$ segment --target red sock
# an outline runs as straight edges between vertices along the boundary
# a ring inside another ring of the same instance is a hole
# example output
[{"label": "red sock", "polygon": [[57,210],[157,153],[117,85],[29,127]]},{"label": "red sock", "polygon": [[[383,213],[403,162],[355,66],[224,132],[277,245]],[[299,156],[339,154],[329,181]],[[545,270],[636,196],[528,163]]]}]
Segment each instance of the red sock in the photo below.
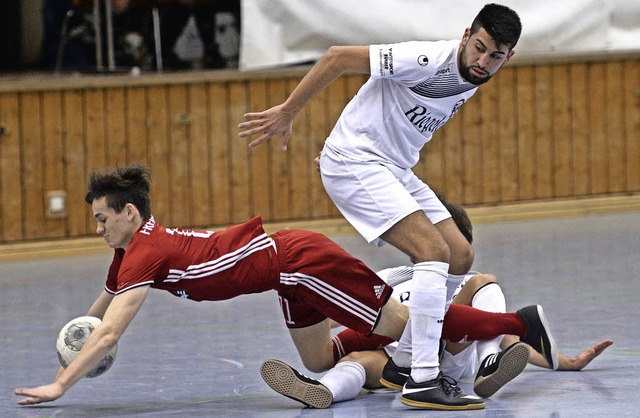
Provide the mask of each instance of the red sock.
[{"label": "red sock", "polygon": [[505,334],[516,335],[521,337],[525,335],[526,331],[526,326],[516,313],[496,313],[484,311],[465,305],[455,304],[451,304],[448,311],[445,316],[443,325],[442,338],[454,342],[482,340],[489,340]]},{"label": "red sock", "polygon": [[346,329],[332,338],[334,359],[336,363],[343,357],[354,351],[360,351],[377,349],[386,346],[395,340],[388,337],[375,334],[368,336],[359,333],[351,329]]}]

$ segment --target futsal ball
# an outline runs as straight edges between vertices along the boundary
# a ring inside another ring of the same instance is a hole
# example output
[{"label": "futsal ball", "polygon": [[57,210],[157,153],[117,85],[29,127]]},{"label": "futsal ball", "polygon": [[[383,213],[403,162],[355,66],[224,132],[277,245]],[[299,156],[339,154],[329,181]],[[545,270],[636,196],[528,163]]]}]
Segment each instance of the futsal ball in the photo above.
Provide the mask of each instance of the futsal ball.
[{"label": "futsal ball", "polygon": [[[71,320],[60,330],[56,344],[57,356],[62,367],[66,368],[75,360],[84,344],[90,335],[101,322],[100,318],[89,316],[83,316]],[[112,365],[115,360],[117,352],[117,343],[94,368],[85,375],[90,378],[96,377],[107,371]]]}]

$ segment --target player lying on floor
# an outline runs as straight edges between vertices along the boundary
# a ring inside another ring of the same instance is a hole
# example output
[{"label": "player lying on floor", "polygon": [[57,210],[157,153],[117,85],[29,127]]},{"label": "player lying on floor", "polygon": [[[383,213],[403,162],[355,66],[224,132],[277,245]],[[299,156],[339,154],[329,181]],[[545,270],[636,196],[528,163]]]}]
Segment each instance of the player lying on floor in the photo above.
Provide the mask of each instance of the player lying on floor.
[{"label": "player lying on floor", "polygon": [[[340,359],[337,365],[318,380],[304,376],[288,365],[277,360],[267,360],[260,369],[263,379],[277,392],[315,408],[328,408],[332,403],[354,399],[360,392],[362,388],[375,389],[384,387],[381,382],[384,368],[395,349],[395,342],[381,348],[350,352]],[[540,367],[551,368],[547,360],[539,353],[513,335],[505,335],[497,340],[456,343],[447,340],[441,356],[441,372],[455,380],[475,376],[474,391],[482,397],[489,397],[519,374],[528,362]],[[607,339],[595,344],[575,356],[571,357],[558,353],[558,370],[578,371],[585,367],[614,342]],[[473,296],[473,306],[480,306],[489,301],[486,293],[501,293],[493,275],[474,274],[464,287],[473,288],[481,287],[481,291]],[[388,380],[384,386],[398,390],[402,390],[401,381],[396,380],[394,385]],[[478,363],[481,358],[485,359],[478,368]],[[494,283],[490,287],[481,283]],[[445,315],[445,327],[448,320]],[[403,371],[406,377],[409,371]],[[492,353],[483,357],[486,352]],[[387,274],[388,270],[380,273]]]},{"label": "player lying on floor", "polygon": [[[395,351],[396,343],[386,344],[385,338],[362,338],[347,329],[334,337],[335,346],[342,348],[333,354],[340,359],[338,364],[318,381],[302,375],[286,364],[277,360],[267,360],[261,368],[262,377],[273,389],[282,394],[312,407],[325,408],[336,402],[354,399],[360,392],[361,388],[375,389],[383,386],[400,391],[409,373],[408,369],[397,368],[390,370],[389,366],[395,363],[388,361]],[[443,329],[444,346],[440,359],[442,372],[453,380],[474,377],[474,392],[483,397],[489,397],[523,371],[527,362],[542,367],[560,370],[581,370],[614,342],[608,339],[598,342],[572,358],[558,353],[556,365],[531,347],[519,341],[519,337],[507,334],[487,341],[460,341],[465,334],[452,332],[447,325],[450,319],[447,313]],[[495,276],[473,272],[467,275],[455,295],[452,307],[463,304],[487,311],[505,312],[506,303],[504,296]],[[411,267],[398,267],[379,272],[382,278],[394,287],[394,296],[405,303],[409,297],[409,282],[411,278]],[[463,234],[471,243],[472,237],[471,224],[463,208],[443,200]],[[385,345],[377,349],[378,344]]]},{"label": "player lying on floor", "polygon": [[[277,290],[292,339],[306,368],[315,372],[325,371],[336,365],[330,318],[350,328],[350,332],[382,335],[397,341],[407,324],[408,308],[391,297],[392,289],[361,261],[353,257],[328,238],[314,232],[298,230],[282,230],[270,235],[266,235],[259,217],[219,232],[166,228],[157,223],[151,214],[150,187],[150,169],[140,166],[127,166],[104,172],[95,170],[90,176],[86,202],[90,204],[97,224],[97,231],[115,251],[104,289],[86,314],[103,320],[91,334],[75,359],[66,369],[60,368],[52,383],[34,388],[16,388],[15,394],[22,397],[20,406],[56,400],[91,370],[118,341],[143,304],[151,288],[165,290],[179,297],[199,301],[225,300],[244,294]],[[529,341],[550,345],[546,334],[544,317],[533,311],[519,318],[516,314],[492,314],[502,318],[503,330],[481,330],[478,334],[484,339],[507,333],[518,335]],[[455,409],[478,409],[484,407],[482,399],[451,392],[446,394]],[[475,310],[467,305],[449,312],[456,327],[469,330],[471,339],[474,327],[463,323],[474,319]]]}]

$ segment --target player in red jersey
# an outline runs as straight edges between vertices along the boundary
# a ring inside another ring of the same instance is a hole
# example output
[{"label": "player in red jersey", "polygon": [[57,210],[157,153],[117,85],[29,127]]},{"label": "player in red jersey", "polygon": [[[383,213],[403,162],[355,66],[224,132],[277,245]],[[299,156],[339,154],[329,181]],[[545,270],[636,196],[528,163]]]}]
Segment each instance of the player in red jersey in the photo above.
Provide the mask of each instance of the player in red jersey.
[{"label": "player in red jersey", "polygon": [[399,339],[408,317],[407,311],[400,303],[390,299],[392,289],[361,261],[351,256],[326,236],[308,231],[283,230],[269,236],[264,232],[260,217],[218,232],[166,228],[157,224],[151,213],[149,168],[140,166],[129,166],[106,172],[94,171],[90,177],[86,202],[91,204],[98,232],[115,251],[104,290],[86,313],[102,319],[102,323],[90,336],[75,361],[65,369],[61,368],[52,384],[30,389],[20,387],[14,393],[26,397],[18,402],[23,405],[55,400],[61,396],[96,364],[117,342],[144,302],[150,288],[164,289],[178,296],[199,301],[228,299],[243,294],[262,292],[273,289],[278,291],[292,338],[306,366],[313,370],[326,370],[334,364],[329,317],[364,334],[378,333],[394,339]]},{"label": "player in red jersey", "polygon": [[[90,308],[86,315],[102,318],[102,322],[89,337],[75,361],[65,369],[60,368],[53,383],[35,388],[17,388],[14,394],[25,397],[18,402],[21,406],[56,400],[91,369],[117,342],[144,302],[150,288],[164,289],[177,296],[198,301],[228,299],[239,295],[274,290],[278,292],[286,322],[293,340],[306,368],[312,371],[325,371],[335,365],[330,318],[364,335],[375,335],[397,340],[401,335],[408,319],[408,311],[398,300],[390,298],[391,288],[361,261],[351,256],[327,237],[310,231],[282,230],[269,236],[264,231],[259,217],[219,232],[166,228],[157,224],[151,213],[149,168],[131,165],[108,172],[93,171],[85,201],[91,205],[98,232],[115,251],[104,290]],[[477,333],[479,339],[491,338],[502,333],[529,334],[538,324],[528,324],[512,315],[503,319],[511,329]],[[472,317],[467,311],[461,318]],[[479,399],[476,406],[485,407]]]}]

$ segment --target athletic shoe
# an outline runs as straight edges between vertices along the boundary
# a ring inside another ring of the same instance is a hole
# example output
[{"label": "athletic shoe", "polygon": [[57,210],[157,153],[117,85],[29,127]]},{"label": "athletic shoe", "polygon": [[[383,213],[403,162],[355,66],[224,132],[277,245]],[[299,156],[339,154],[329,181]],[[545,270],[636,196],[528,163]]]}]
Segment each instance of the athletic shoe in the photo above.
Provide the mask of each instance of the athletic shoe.
[{"label": "athletic shoe", "polygon": [[333,396],[329,389],[318,381],[312,378],[303,375],[296,370],[285,363],[277,360],[272,359],[266,361],[261,365],[260,372],[262,378],[273,390],[285,396],[302,403],[309,407],[321,409],[329,407],[333,402]]},{"label": "athletic shoe", "polygon": [[424,409],[447,410],[465,410],[482,409],[486,407],[484,401],[476,396],[464,395],[454,379],[444,376],[441,371],[435,379],[422,383],[415,383],[411,377],[407,380],[402,393],[401,402],[406,405]]},{"label": "athletic shoe", "polygon": [[522,372],[526,366],[529,358],[529,349],[527,345],[521,342],[516,342],[501,352],[488,355],[482,362],[479,369],[474,382],[474,390],[476,394],[484,398],[490,397],[503,386]]},{"label": "athletic shoe", "polygon": [[396,365],[392,358],[389,358],[383,369],[382,374],[380,381],[381,385],[387,388],[394,390],[400,391],[402,390],[410,375],[411,369],[410,367],[401,367]]},{"label": "athletic shoe", "polygon": [[558,356],[556,344],[550,331],[548,322],[544,314],[543,308],[539,305],[531,305],[516,311],[517,316],[525,323],[527,328],[526,335],[520,338],[521,341],[526,343],[543,355],[553,370],[558,369]]}]

